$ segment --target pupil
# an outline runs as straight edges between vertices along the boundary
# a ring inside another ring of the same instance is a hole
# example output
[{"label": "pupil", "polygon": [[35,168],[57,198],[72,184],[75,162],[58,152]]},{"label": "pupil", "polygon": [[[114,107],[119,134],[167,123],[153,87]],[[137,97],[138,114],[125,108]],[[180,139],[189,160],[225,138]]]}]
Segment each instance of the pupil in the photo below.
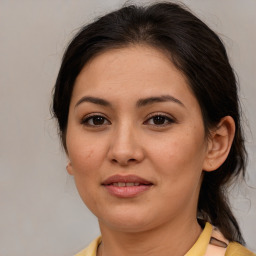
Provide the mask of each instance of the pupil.
[{"label": "pupil", "polygon": [[99,116],[95,117],[93,119],[93,124],[96,125],[102,125],[104,122],[104,118]]},{"label": "pupil", "polygon": [[161,125],[159,124],[164,124],[165,120],[165,117],[159,116],[157,116],[153,118],[155,124]]}]

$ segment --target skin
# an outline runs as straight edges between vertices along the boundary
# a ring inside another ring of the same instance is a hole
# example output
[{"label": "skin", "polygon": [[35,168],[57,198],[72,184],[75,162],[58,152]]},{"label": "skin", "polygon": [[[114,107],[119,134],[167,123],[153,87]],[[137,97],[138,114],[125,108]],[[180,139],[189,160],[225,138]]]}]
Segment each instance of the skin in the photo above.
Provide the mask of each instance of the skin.
[{"label": "skin", "polygon": [[[184,76],[163,53],[153,48],[139,45],[120,49],[110,50],[99,55],[85,65],[76,80],[70,105],[66,137],[67,151],[69,162],[67,169],[70,174],[74,176],[78,191],[82,199],[87,206],[98,218],[102,236],[102,243],[97,255],[170,255],[184,255],[192,246],[200,235],[201,229],[196,220],[198,197],[204,171],[214,171],[226,158],[231,145],[235,128],[232,118],[225,117],[211,135],[210,139],[206,138],[200,107]],[[130,174],[139,176],[153,183],[150,189],[132,198],[120,198],[110,194],[101,183],[107,178],[115,174],[124,175]],[[139,100],[151,97],[159,97],[167,94],[175,99],[162,102],[151,102],[138,107]],[[84,97],[93,97],[102,99],[108,102],[111,106],[80,100]],[[160,125],[153,116],[165,116],[160,118]],[[103,117],[96,123],[95,115]]]}]

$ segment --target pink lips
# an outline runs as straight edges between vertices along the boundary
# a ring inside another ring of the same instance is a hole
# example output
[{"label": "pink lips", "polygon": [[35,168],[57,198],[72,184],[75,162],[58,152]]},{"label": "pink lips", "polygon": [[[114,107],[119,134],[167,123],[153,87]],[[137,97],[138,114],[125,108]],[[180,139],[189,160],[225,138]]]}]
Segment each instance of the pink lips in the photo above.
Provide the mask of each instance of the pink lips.
[{"label": "pink lips", "polygon": [[102,184],[107,190],[110,194],[115,196],[118,197],[125,198],[129,198],[134,197],[143,192],[149,190],[152,186],[153,185],[151,182],[144,179],[135,175],[129,175],[125,176],[119,175],[115,175],[106,179]]}]

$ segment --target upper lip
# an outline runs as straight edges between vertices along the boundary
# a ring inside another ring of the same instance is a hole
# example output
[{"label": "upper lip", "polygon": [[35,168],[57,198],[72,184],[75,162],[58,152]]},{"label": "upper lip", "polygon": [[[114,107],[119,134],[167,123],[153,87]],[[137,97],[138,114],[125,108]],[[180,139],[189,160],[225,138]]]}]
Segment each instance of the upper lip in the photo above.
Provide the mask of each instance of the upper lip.
[{"label": "upper lip", "polygon": [[124,175],[126,176],[120,175],[114,175],[109,177],[102,182],[102,185],[109,185],[115,183],[138,183],[146,185],[150,185],[153,183],[145,179],[135,175]]}]

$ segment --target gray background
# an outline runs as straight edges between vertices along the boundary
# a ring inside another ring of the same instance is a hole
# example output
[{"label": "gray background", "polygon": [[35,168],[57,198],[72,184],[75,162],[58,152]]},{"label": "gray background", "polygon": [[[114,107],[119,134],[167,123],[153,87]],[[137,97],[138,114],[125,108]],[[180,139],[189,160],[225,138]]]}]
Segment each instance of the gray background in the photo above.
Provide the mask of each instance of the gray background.
[{"label": "gray background", "polygon": [[[81,25],[110,10],[120,7],[125,2],[121,0],[90,1],[83,0],[0,0],[0,256],[70,256],[84,247],[99,234],[96,218],[91,215],[80,199],[74,187],[72,178],[67,176],[65,168],[67,160],[59,144],[55,123],[51,118],[49,111],[50,97],[65,46]],[[256,52],[256,0],[192,0],[184,1],[193,11],[222,36],[226,46],[233,65],[239,77],[241,88],[241,96],[247,123],[247,146],[250,158],[247,179],[248,187],[241,183],[240,188],[233,188],[231,198],[233,207],[240,224],[249,248],[256,252],[256,190],[249,186],[256,187],[256,145],[255,141],[256,129],[256,100]]]}]

